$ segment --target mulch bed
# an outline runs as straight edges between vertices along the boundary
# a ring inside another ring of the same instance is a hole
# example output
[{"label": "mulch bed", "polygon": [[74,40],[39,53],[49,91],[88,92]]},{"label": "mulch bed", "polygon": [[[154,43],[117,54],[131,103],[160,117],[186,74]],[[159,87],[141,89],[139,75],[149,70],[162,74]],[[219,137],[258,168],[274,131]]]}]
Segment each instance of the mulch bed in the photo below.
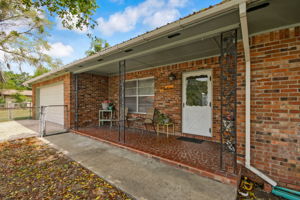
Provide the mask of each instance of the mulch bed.
[{"label": "mulch bed", "polygon": [[105,199],[128,200],[133,198],[121,191],[93,173],[67,157],[35,138],[26,138],[28,139],[23,139],[0,143],[0,199],[54,199]]}]

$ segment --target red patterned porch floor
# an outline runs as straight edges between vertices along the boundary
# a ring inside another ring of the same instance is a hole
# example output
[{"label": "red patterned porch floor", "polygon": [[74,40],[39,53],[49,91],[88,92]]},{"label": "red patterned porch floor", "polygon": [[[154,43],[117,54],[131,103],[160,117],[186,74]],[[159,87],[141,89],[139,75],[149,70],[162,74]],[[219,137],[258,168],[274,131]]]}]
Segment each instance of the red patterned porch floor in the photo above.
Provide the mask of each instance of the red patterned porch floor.
[{"label": "red patterned porch floor", "polygon": [[[126,130],[125,143],[119,142],[119,134],[117,129],[113,128],[111,129],[106,127],[100,128],[99,127],[93,128],[81,128],[76,132],[110,142],[111,142],[143,152],[162,158],[176,162],[178,164],[182,164],[194,168],[206,171],[206,172],[230,178],[235,178],[234,171],[234,155],[230,153],[225,153],[224,158],[225,171],[220,170],[220,144],[208,141],[204,141],[200,143],[189,142],[176,139],[180,136],[172,136],[167,137],[163,134],[158,135],[151,133],[142,133],[142,131],[130,130]],[[212,178],[211,176],[207,176]]]}]

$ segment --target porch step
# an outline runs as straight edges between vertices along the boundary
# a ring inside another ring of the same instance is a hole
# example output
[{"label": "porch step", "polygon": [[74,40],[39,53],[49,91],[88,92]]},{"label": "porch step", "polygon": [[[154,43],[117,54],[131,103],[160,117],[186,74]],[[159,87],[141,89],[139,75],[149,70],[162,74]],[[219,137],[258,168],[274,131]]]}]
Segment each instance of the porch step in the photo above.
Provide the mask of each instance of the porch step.
[{"label": "porch step", "polygon": [[139,154],[147,157],[152,158],[160,162],[166,163],[177,167],[201,176],[204,177],[223,183],[231,185],[235,187],[237,187],[238,181],[238,176],[233,174],[222,171],[218,171],[206,169],[196,168],[192,166],[182,163],[165,158],[155,155],[138,150],[115,142],[109,141],[96,137],[75,130],[71,130],[71,132],[84,136],[115,146],[132,151]]}]

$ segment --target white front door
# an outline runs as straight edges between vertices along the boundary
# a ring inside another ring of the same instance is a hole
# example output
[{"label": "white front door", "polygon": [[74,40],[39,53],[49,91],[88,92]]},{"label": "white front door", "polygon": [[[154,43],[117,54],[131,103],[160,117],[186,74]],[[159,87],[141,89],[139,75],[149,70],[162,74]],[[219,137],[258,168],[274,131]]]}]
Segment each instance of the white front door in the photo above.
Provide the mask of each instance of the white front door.
[{"label": "white front door", "polygon": [[183,114],[182,118],[183,128],[183,133],[188,133],[198,135],[211,137],[212,135],[212,83],[211,70],[200,70],[202,71],[187,72],[183,74],[183,101],[182,108]]}]

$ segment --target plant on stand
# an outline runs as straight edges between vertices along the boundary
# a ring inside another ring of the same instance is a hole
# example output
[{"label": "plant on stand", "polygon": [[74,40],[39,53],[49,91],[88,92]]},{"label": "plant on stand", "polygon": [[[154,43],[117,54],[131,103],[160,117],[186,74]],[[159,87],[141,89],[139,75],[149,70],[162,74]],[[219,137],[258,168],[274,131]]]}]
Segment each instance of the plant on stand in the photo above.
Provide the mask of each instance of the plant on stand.
[{"label": "plant on stand", "polygon": [[171,121],[171,120],[168,115],[161,113],[158,111],[157,116],[158,116],[157,119],[158,123],[161,125],[169,124]]}]

